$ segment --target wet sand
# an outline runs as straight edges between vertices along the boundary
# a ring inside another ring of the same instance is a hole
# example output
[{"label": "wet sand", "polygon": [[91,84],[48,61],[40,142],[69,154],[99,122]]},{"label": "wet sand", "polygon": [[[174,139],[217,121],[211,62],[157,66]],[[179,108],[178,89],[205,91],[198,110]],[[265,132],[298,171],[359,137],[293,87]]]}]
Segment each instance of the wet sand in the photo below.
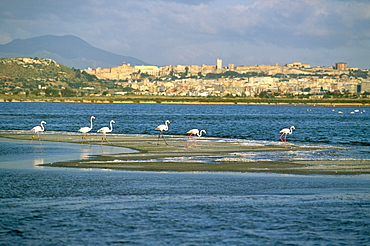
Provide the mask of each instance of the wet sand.
[{"label": "wet sand", "polygon": [[[107,136],[113,146],[129,148],[136,151],[129,153],[122,151],[122,153],[105,155],[94,155],[87,159],[43,164],[45,166],[79,168],[90,168],[119,169],[141,171],[210,171],[215,172],[219,171],[228,172],[265,172],[295,174],[366,174],[370,173],[370,159],[362,160],[298,160],[276,161],[232,160],[224,157],[232,156],[234,153],[261,152],[303,151],[311,151],[319,149],[312,147],[301,147],[288,144],[285,147],[281,142],[274,145],[259,145],[255,143],[246,143],[241,140],[204,137],[198,139],[195,146],[193,141],[189,141],[189,147],[186,148],[187,136],[165,136],[168,146],[161,138],[159,142],[157,136],[147,135],[130,135],[112,134]],[[51,133],[43,133],[41,136],[42,141],[47,141],[77,143],[81,143],[81,135],[73,133],[62,133],[55,132]],[[1,137],[16,139],[31,139],[32,134],[27,132],[5,131],[0,133]],[[87,139],[94,145],[99,145],[101,142],[101,135],[97,134],[90,134]],[[104,145],[110,145],[110,144],[104,141]],[[40,144],[36,140],[34,144]]]}]

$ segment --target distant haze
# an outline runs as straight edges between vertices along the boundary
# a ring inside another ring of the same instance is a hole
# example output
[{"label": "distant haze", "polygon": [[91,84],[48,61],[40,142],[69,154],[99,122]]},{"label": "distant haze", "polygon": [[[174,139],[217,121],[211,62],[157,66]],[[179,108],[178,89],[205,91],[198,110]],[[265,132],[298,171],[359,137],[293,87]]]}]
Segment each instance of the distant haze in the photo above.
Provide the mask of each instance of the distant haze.
[{"label": "distant haze", "polygon": [[55,60],[56,62],[66,66],[81,69],[85,69],[89,67],[99,67],[106,68],[119,66],[124,62],[134,65],[146,65],[147,63],[133,57],[123,56],[102,50],[92,46],[83,40],[75,36],[70,35],[60,36],[47,35],[39,37],[22,40],[18,39],[4,45],[0,45],[0,57],[5,58],[29,57],[48,58]]}]

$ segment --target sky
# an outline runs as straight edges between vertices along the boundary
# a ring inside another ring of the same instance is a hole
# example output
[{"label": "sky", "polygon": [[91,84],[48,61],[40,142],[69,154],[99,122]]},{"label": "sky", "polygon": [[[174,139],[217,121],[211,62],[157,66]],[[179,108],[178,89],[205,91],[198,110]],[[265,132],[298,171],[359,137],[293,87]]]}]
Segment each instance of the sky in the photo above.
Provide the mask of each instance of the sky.
[{"label": "sky", "polygon": [[0,0],[0,44],[5,44],[15,39],[24,39],[46,35],[76,35],[95,47],[121,55],[135,57],[148,63],[160,66],[169,65],[189,65],[216,64],[216,58],[222,59],[224,67],[231,63],[237,65],[283,65],[294,62],[308,63],[312,66],[334,66],[336,62],[346,62],[348,66],[363,69],[370,69],[370,0],[364,0],[72,0],[53,1],[49,0]]}]

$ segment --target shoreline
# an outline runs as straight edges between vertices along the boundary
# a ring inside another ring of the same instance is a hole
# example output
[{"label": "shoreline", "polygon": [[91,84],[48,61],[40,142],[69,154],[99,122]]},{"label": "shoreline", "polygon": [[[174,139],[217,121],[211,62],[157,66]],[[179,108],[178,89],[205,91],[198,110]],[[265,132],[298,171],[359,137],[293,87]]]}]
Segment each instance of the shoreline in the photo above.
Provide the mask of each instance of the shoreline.
[{"label": "shoreline", "polygon": [[[135,171],[162,171],[187,172],[191,171],[196,172],[201,171],[208,172],[235,172],[295,174],[351,175],[370,174],[370,159],[362,160],[324,160],[318,159],[296,160],[245,160],[234,158],[235,153],[253,153],[257,152],[261,153],[266,152],[280,153],[285,151],[296,152],[320,150],[318,147],[306,147],[291,145],[288,143],[286,147],[281,144],[271,145],[260,145],[246,141],[241,143],[237,140],[229,139],[203,137],[197,140],[197,148],[191,143],[188,148],[185,145],[187,136],[176,136],[166,135],[168,146],[163,142],[157,143],[157,136],[151,135],[130,135],[112,134],[108,136],[114,147],[122,147],[137,151],[131,153],[105,154],[93,155],[85,159],[44,164],[40,166],[80,168],[117,169]],[[81,139],[81,135],[77,134],[52,133],[54,134],[41,134],[42,141],[80,143]],[[0,132],[0,137],[15,139],[21,139],[30,140],[33,134],[9,132]],[[93,145],[99,145],[101,140],[101,136],[97,134],[92,134],[87,136]]]},{"label": "shoreline", "polygon": [[305,100],[296,101],[288,102],[279,102],[279,100],[274,101],[274,100],[268,102],[261,100],[261,102],[255,102],[231,101],[226,101],[222,102],[209,100],[211,101],[191,100],[192,101],[183,100],[167,100],[155,99],[151,100],[138,98],[125,100],[99,99],[100,98],[80,99],[26,99],[0,98],[0,102],[30,102],[28,103],[37,102],[60,103],[96,103],[129,104],[168,104],[191,105],[230,105],[253,106],[318,106],[330,106],[334,107],[357,106],[366,108],[370,108],[370,103],[339,102],[331,102],[324,100],[321,102],[305,102]]}]

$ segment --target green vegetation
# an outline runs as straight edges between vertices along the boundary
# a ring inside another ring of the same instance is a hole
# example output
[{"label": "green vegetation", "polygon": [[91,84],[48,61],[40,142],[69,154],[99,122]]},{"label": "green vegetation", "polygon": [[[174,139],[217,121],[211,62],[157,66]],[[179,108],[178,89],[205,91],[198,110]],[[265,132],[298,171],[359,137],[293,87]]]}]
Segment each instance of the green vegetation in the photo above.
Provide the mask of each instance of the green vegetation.
[{"label": "green vegetation", "polygon": [[111,89],[115,89],[120,88],[112,81],[97,79],[94,75],[90,75],[83,71],[73,68],[69,68],[50,59],[28,58],[13,58],[11,59],[0,59],[0,94],[7,94],[20,95],[22,94],[27,96],[31,95],[38,96],[42,95],[48,97],[68,97],[95,93],[99,93],[104,90]]}]

